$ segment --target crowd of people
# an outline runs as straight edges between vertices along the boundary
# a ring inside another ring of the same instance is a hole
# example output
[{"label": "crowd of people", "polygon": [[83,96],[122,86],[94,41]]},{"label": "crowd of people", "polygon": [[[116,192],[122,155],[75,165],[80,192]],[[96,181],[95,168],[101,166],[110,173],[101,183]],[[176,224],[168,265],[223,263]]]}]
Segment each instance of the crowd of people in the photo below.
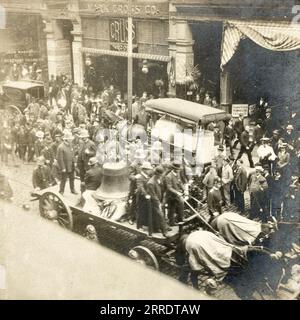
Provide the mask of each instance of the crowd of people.
[{"label": "crowd of people", "polygon": [[[272,220],[281,220],[299,222],[299,210],[300,188],[299,174],[300,152],[299,117],[296,111],[285,108],[284,115],[278,117],[277,109],[270,107],[262,98],[252,111],[250,119],[246,119],[241,115],[237,118],[231,118],[226,121],[210,122],[205,129],[213,132],[217,153],[211,162],[203,166],[196,163],[193,158],[179,162],[171,158],[167,162],[163,157],[163,141],[156,141],[149,146],[138,134],[131,140],[126,135],[124,141],[117,140],[116,133],[120,128],[119,123],[127,122],[132,131],[135,125],[138,130],[150,131],[149,117],[145,109],[145,102],[153,97],[145,92],[141,97],[133,97],[132,120],[129,119],[127,102],[119,90],[110,85],[101,92],[95,92],[87,84],[82,87],[74,83],[66,76],[62,75],[57,77],[50,76],[48,97],[40,101],[31,96],[23,114],[2,114],[0,121],[0,151],[2,165],[36,164],[32,174],[32,183],[35,191],[57,185],[57,191],[63,196],[68,179],[71,193],[76,194],[97,190],[101,186],[103,174],[103,164],[113,161],[126,161],[129,169],[130,186],[124,219],[139,229],[146,227],[167,237],[172,228],[185,220],[185,209],[188,199],[195,208],[200,204],[205,206],[209,223],[234,206],[241,215],[263,223]],[[0,175],[0,196],[12,199],[12,191],[5,176]],[[96,238],[95,227],[88,225],[86,231],[87,237]],[[75,187],[76,176],[80,181],[80,190]],[[106,129],[110,130],[110,137],[103,134]],[[204,102],[212,107],[212,100]],[[245,204],[250,197],[250,208]]]},{"label": "crowd of people", "polygon": [[[206,129],[214,132],[215,142],[218,146],[218,153],[210,164],[199,171],[196,177],[190,175],[195,165],[191,162],[182,164],[158,161],[153,165],[153,157],[160,157],[163,145],[158,140],[148,151],[140,137],[129,142],[125,149],[125,156],[131,155],[124,160],[129,161],[131,185],[129,195],[130,202],[130,221],[136,220],[137,212],[144,212],[145,195],[149,193],[156,202],[152,206],[158,219],[159,228],[166,234],[167,227],[164,217],[163,208],[169,204],[169,216],[167,220],[171,226],[183,220],[184,198],[188,193],[188,185],[197,182],[199,194],[205,191],[201,201],[207,202],[209,212],[212,216],[220,213],[233,202],[242,214],[249,214],[249,218],[266,221],[272,217],[279,219],[298,218],[297,199],[299,192],[299,167],[300,151],[299,120],[297,112],[293,111],[280,122],[276,116],[275,110],[271,108],[261,99],[252,113],[251,121],[247,123],[241,114],[238,118],[208,124]],[[72,83],[68,77],[62,75],[57,77],[51,76],[49,83],[49,93],[47,98],[40,100],[31,97],[24,114],[9,119],[1,117],[0,139],[1,161],[5,164],[16,163],[17,157],[25,163],[36,162],[32,180],[35,189],[43,189],[59,183],[59,192],[63,195],[66,182],[69,178],[71,193],[77,193],[86,189],[96,189],[101,184],[101,170],[95,170],[95,166],[100,168],[105,161],[110,161],[112,155],[120,154],[120,144],[100,134],[105,128],[115,128],[118,123],[128,120],[128,112],[126,101],[120,92],[111,85],[98,94],[88,85],[81,87]],[[152,97],[144,93],[140,98],[134,97],[132,109],[133,124],[137,124],[147,130],[149,125],[149,119],[145,109],[145,102]],[[245,192],[250,192],[250,213],[245,212]],[[80,178],[83,190],[75,190],[74,179],[76,175]],[[242,154],[246,154],[250,167],[256,169],[249,172]],[[147,224],[141,213],[138,227]],[[254,164],[253,155],[258,156],[258,162]],[[239,153],[235,150],[240,143]]]}]

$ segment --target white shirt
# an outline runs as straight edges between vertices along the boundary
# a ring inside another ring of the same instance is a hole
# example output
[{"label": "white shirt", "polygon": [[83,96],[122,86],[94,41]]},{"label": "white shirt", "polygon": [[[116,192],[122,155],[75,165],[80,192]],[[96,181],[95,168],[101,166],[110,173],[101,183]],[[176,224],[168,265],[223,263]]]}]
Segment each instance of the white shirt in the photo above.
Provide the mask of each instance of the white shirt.
[{"label": "white shirt", "polygon": [[268,155],[269,155],[267,159],[271,161],[274,161],[277,157],[272,147],[268,145],[262,145],[257,148],[257,153],[259,157],[260,158],[264,158]]}]

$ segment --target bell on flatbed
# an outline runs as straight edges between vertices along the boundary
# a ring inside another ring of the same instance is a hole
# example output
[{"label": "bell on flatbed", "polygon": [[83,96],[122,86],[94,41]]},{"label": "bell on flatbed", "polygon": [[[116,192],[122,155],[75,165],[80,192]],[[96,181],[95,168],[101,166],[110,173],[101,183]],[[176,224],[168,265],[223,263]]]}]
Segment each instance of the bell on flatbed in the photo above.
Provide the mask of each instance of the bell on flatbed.
[{"label": "bell on flatbed", "polygon": [[114,163],[107,163],[103,165],[103,176],[101,185],[95,192],[93,196],[97,199],[102,200],[114,200],[126,198],[128,196],[129,188],[128,170],[127,166],[125,162],[118,162]]}]

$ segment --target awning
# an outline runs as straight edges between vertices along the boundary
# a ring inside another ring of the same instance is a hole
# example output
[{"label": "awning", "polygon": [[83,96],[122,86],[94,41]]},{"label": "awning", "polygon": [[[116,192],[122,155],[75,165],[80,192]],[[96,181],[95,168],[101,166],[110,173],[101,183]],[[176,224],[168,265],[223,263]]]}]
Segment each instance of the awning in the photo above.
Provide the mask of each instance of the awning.
[{"label": "awning", "polygon": [[300,25],[295,23],[277,22],[259,22],[239,21],[231,20],[224,23],[224,27],[222,43],[221,62],[221,70],[228,63],[236,51],[242,38],[247,37],[257,44],[267,49],[275,51],[288,51],[300,49]]},{"label": "awning", "polygon": [[[107,55],[111,56],[128,57],[128,53],[125,51],[116,51],[103,49],[99,49],[83,47],[81,50],[82,52],[97,56],[100,55]],[[135,58],[139,59],[152,60],[164,62],[169,62],[171,59],[171,57],[167,56],[143,53],[132,53],[132,57]]]}]

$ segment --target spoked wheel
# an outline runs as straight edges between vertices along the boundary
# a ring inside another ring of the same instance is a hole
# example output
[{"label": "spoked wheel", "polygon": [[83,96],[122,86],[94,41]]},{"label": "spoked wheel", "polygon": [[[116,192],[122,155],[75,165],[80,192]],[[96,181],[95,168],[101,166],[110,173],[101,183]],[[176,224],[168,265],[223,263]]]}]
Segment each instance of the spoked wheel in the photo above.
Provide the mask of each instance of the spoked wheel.
[{"label": "spoked wheel", "polygon": [[157,259],[151,250],[143,246],[137,246],[135,247],[129,251],[129,257],[138,263],[145,265],[150,268],[154,270],[159,270],[159,265]]},{"label": "spoked wheel", "polygon": [[73,227],[73,219],[71,211],[64,201],[60,196],[55,193],[51,192],[45,192],[41,197],[39,201],[39,207],[41,216],[52,221],[58,222],[61,226],[72,231]]}]

